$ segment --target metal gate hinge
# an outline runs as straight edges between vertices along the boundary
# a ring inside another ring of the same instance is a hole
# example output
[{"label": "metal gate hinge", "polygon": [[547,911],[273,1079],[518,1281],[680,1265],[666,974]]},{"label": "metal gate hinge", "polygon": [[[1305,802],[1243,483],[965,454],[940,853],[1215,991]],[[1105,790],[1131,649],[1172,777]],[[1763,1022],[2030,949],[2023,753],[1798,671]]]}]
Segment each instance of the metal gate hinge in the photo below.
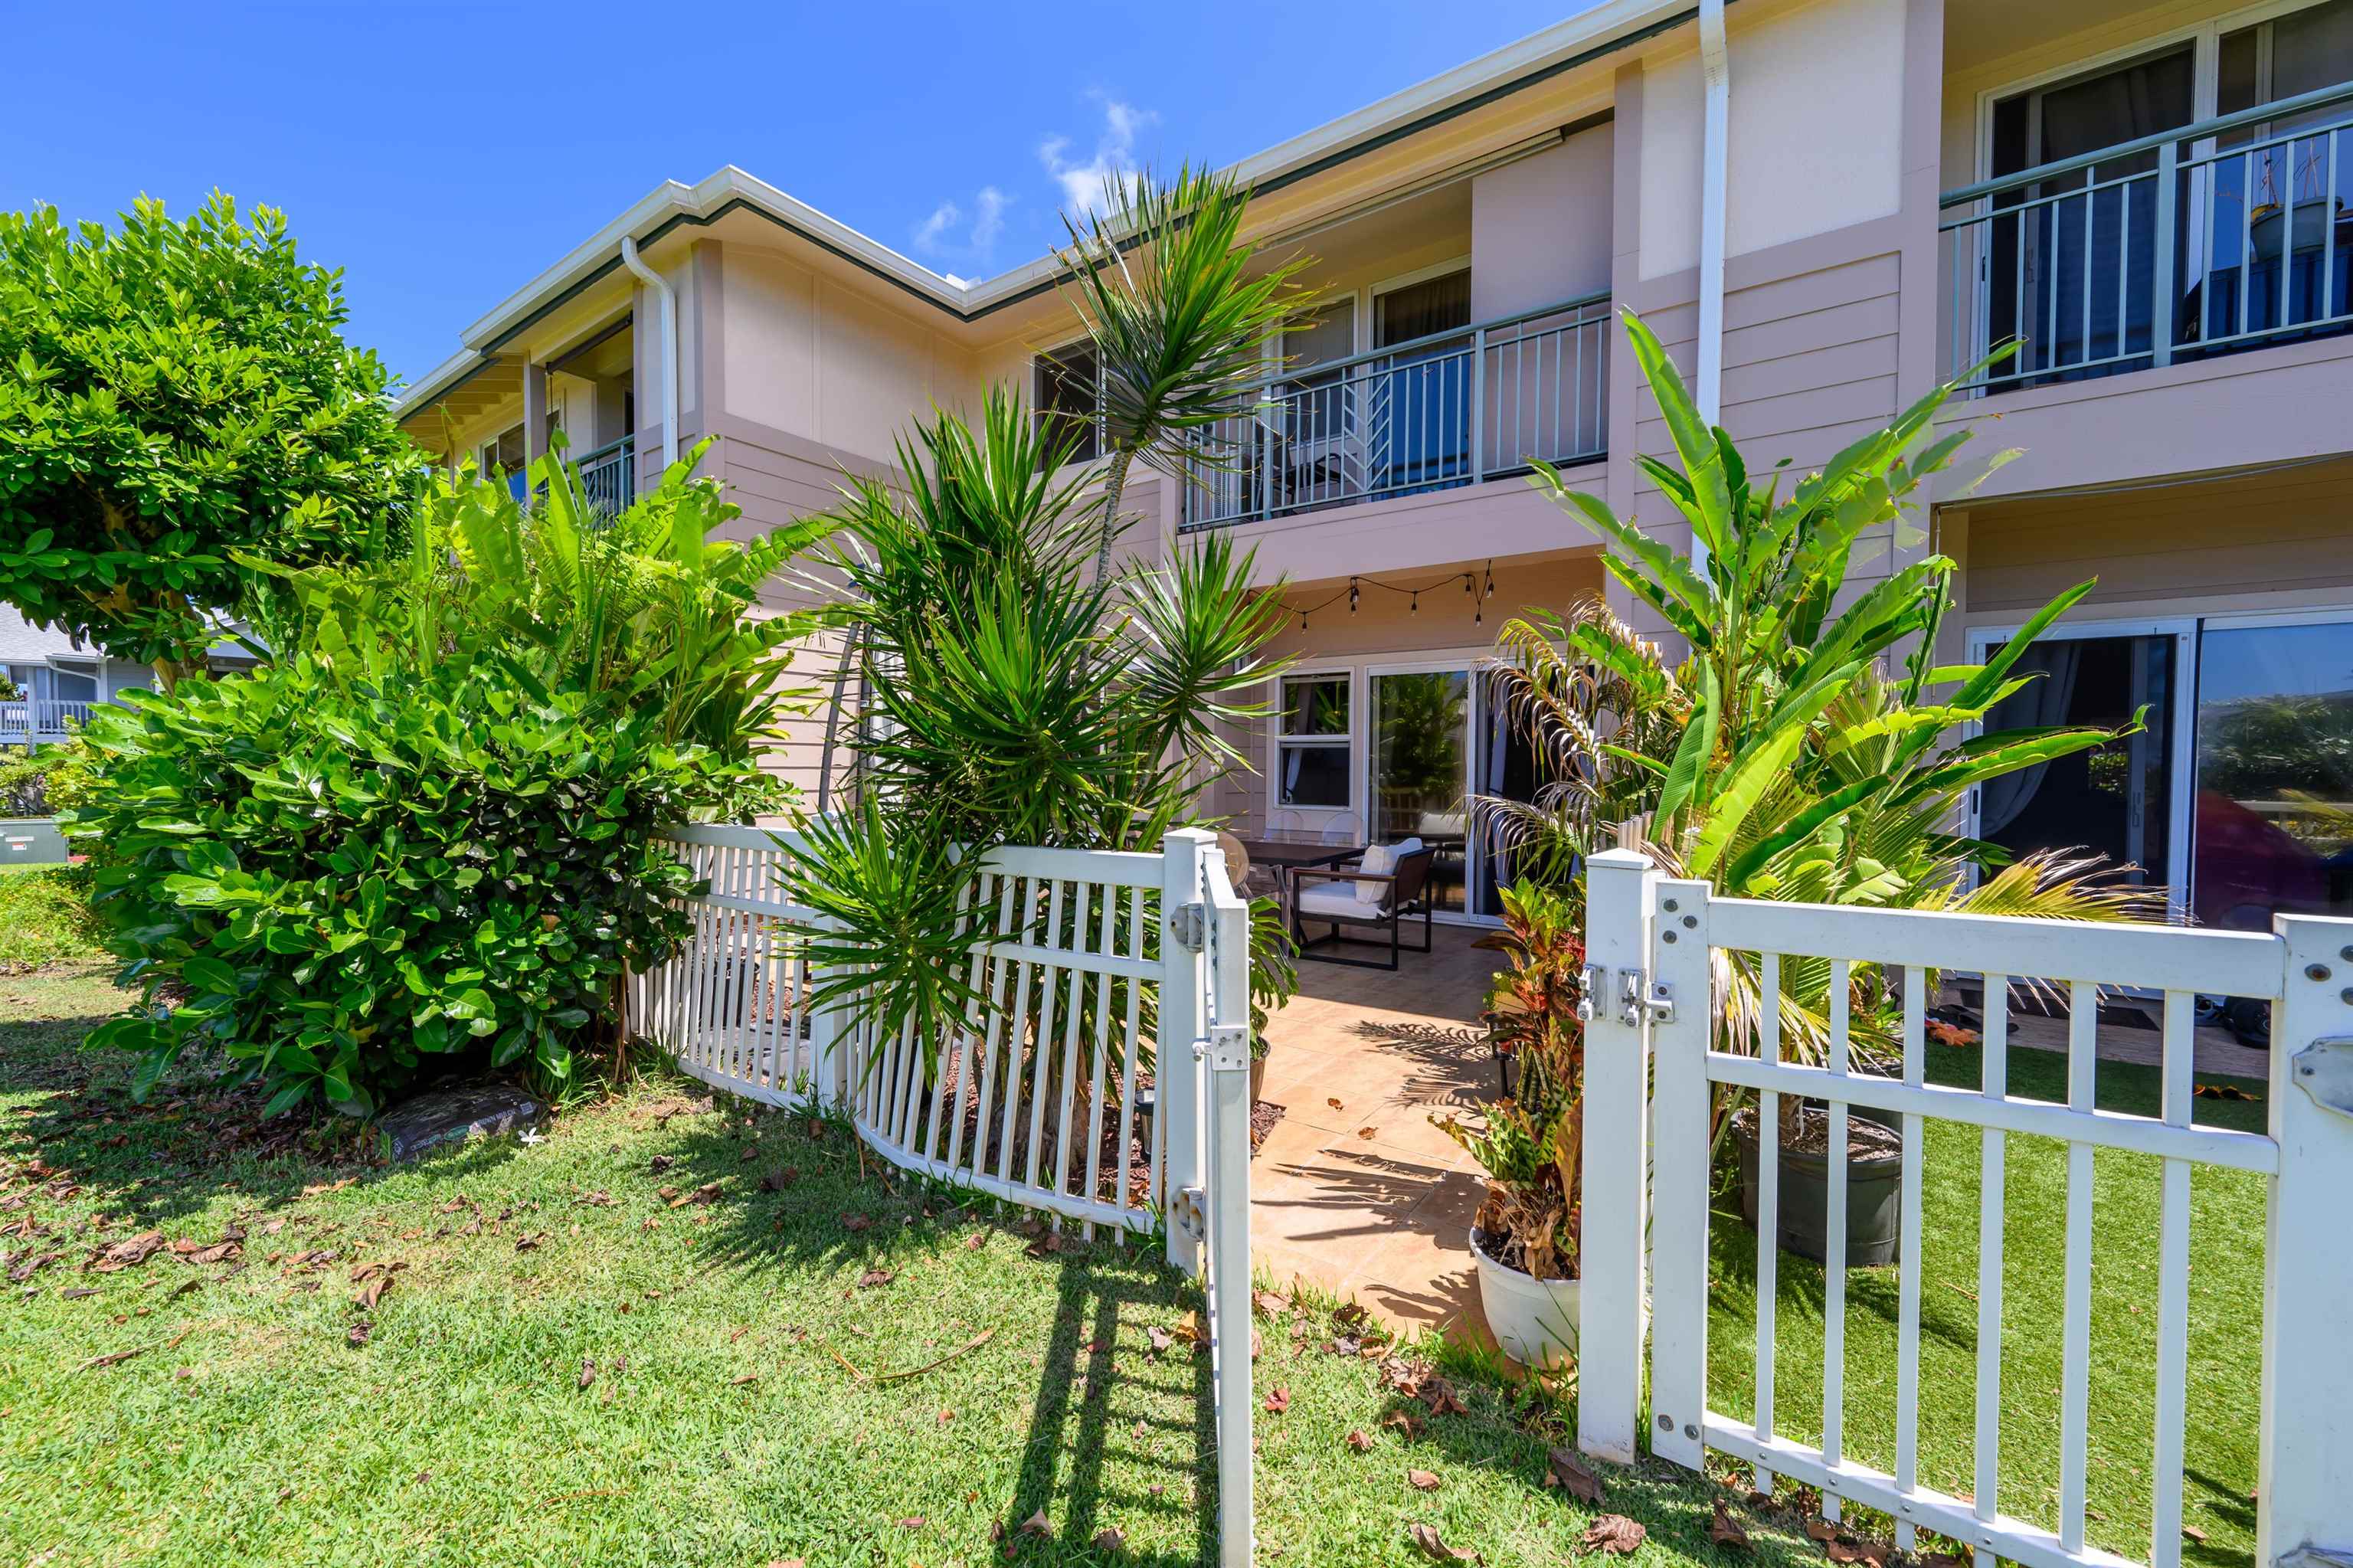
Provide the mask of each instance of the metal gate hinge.
[{"label": "metal gate hinge", "polygon": [[1219,1024],[1210,1026],[1207,1038],[1198,1044],[1203,1055],[1212,1070],[1226,1071],[1246,1070],[1250,1066],[1247,1026],[1239,1024]]},{"label": "metal gate hinge", "polygon": [[1580,1022],[1589,1024],[1596,1017],[1597,999],[1606,989],[1609,971],[1606,967],[1597,963],[1588,963],[1580,969],[1580,995],[1576,1006],[1576,1015]]},{"label": "metal gate hinge", "polygon": [[2317,1039],[2290,1059],[2295,1081],[2316,1104],[2337,1114],[2353,1118],[2353,1036],[2334,1036]]},{"label": "metal gate hinge", "polygon": [[1205,1189],[1199,1186],[1187,1186],[1177,1190],[1171,1201],[1169,1213],[1171,1223],[1179,1233],[1189,1240],[1198,1243],[1206,1240],[1205,1204]]},{"label": "metal gate hinge", "polygon": [[1207,909],[1201,902],[1191,902],[1178,906],[1171,913],[1168,924],[1171,937],[1187,951],[1199,953],[1205,949],[1207,924]]},{"label": "metal gate hinge", "polygon": [[1674,1008],[1671,988],[1664,982],[1650,982],[1647,975],[1641,969],[1620,970],[1620,1019],[1629,1027],[1641,1027],[1646,1014],[1656,1022],[1672,1023],[1674,1020]]}]

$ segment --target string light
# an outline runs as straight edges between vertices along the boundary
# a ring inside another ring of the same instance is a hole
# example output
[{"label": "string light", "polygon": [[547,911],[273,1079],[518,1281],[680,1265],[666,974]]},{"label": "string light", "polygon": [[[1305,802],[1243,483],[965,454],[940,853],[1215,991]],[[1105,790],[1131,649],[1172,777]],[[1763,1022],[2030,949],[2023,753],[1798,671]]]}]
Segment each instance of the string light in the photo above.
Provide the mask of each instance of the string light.
[{"label": "string light", "polygon": [[1320,601],[1296,608],[1302,631],[1308,630],[1309,616],[1346,598],[1351,615],[1360,613],[1363,591],[1369,588],[1409,597],[1409,614],[1419,616],[1419,595],[1441,588],[1449,582],[1460,579],[1466,596],[1473,599],[1473,625],[1483,625],[1483,603],[1494,594],[1493,562],[1491,558],[1481,572],[1467,571],[1448,574],[1432,582],[1409,585],[1388,583],[1376,577],[1351,576],[1345,586]]}]

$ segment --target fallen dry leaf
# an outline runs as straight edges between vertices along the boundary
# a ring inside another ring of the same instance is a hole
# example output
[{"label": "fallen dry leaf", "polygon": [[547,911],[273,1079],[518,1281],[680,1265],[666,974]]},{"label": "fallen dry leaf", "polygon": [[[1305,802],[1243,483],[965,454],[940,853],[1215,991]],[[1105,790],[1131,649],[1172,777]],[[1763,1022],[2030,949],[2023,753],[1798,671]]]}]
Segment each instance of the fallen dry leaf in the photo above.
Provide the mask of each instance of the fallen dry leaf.
[{"label": "fallen dry leaf", "polygon": [[1580,1551],[1587,1553],[1597,1552],[1612,1555],[1631,1553],[1641,1547],[1647,1535],[1646,1527],[1621,1515],[1606,1514],[1596,1518],[1588,1526],[1580,1541]]},{"label": "fallen dry leaf", "polygon": [[874,1288],[890,1284],[895,1277],[893,1270],[876,1268],[868,1270],[860,1276],[857,1283],[860,1288]]},{"label": "fallen dry leaf", "polygon": [[596,1379],[596,1367],[593,1360],[584,1359],[577,1379],[577,1387],[582,1390],[586,1390]]},{"label": "fallen dry leaf", "polygon": [[373,1330],[372,1321],[362,1319],[353,1324],[347,1334],[347,1342],[353,1347],[364,1346],[368,1341]]},{"label": "fallen dry leaf", "polygon": [[1271,1414],[1282,1414],[1289,1408],[1290,1395],[1287,1389],[1278,1386],[1271,1391],[1264,1402],[1264,1408]]},{"label": "fallen dry leaf", "polygon": [[1547,1488],[1558,1487],[1571,1496],[1588,1503],[1599,1504],[1604,1500],[1603,1489],[1599,1478],[1573,1449],[1556,1446],[1549,1450],[1544,1485]]},{"label": "fallen dry leaf", "polygon": [[353,1298],[353,1305],[364,1311],[373,1311],[393,1282],[392,1275],[385,1273],[369,1279]]},{"label": "fallen dry leaf", "polygon": [[1432,1472],[1419,1469],[1409,1469],[1406,1476],[1407,1482],[1413,1489],[1425,1492],[1432,1491],[1438,1489],[1441,1483],[1439,1476]]},{"label": "fallen dry leaf", "polygon": [[1147,1325],[1146,1331],[1150,1352],[1155,1357],[1165,1353],[1173,1342],[1173,1337],[1166,1330],[1155,1325]]},{"label": "fallen dry leaf", "polygon": [[862,1232],[871,1227],[874,1223],[872,1216],[860,1213],[844,1213],[839,1218],[839,1224],[843,1230],[852,1233]]},{"label": "fallen dry leaf", "polygon": [[1035,1513],[1024,1521],[1020,1528],[1022,1533],[1044,1539],[1051,1539],[1055,1535],[1054,1528],[1041,1506]]},{"label": "fallen dry leaf", "polygon": [[777,1170],[770,1171],[762,1176],[759,1185],[763,1191],[773,1192],[786,1190],[797,1179],[797,1172],[794,1167],[788,1166]]},{"label": "fallen dry leaf", "polygon": [[1748,1551],[1751,1546],[1750,1539],[1742,1525],[1731,1517],[1723,1499],[1717,1498],[1714,1502],[1714,1513],[1709,1531],[1710,1539],[1715,1545],[1739,1551]]},{"label": "fallen dry leaf", "polygon": [[2196,1526],[2185,1523],[2181,1527],[2181,1534],[2196,1543],[2204,1544],[2208,1540],[2207,1533]]},{"label": "fallen dry leaf", "polygon": [[1411,1544],[1431,1560],[1442,1563],[1479,1563],[1482,1560],[1472,1549],[1450,1547],[1442,1540],[1439,1531],[1435,1526],[1421,1522],[1409,1524],[1407,1534]]},{"label": "fallen dry leaf", "polygon": [[918,1515],[902,1518],[898,1522],[901,1528],[913,1531],[922,1531],[926,1522],[925,1517]]},{"label": "fallen dry leaf", "polygon": [[1374,1441],[1360,1429],[1353,1429],[1345,1439],[1346,1446],[1356,1452],[1361,1453],[1369,1451],[1374,1446]]},{"label": "fallen dry leaf", "polygon": [[151,1231],[123,1241],[112,1244],[101,1251],[89,1266],[92,1272],[111,1273],[140,1265],[165,1244],[161,1231]]},{"label": "fallen dry leaf", "polygon": [[1393,1427],[1402,1430],[1409,1438],[1419,1437],[1424,1430],[1425,1423],[1421,1418],[1404,1411],[1393,1410],[1382,1418],[1380,1425],[1386,1427]]},{"label": "fallen dry leaf", "polygon": [[1357,1129],[1357,1136],[1362,1139],[1374,1139],[1377,1135],[1377,1128],[1368,1126]]},{"label": "fallen dry leaf", "polygon": [[536,1235],[527,1234],[517,1238],[514,1250],[521,1253],[536,1249],[544,1240],[547,1233],[541,1233]]},{"label": "fallen dry leaf", "polygon": [[979,1250],[986,1245],[987,1239],[984,1233],[976,1232],[966,1237],[963,1245],[965,1250]]},{"label": "fallen dry leaf", "polygon": [[1253,1301],[1258,1309],[1269,1316],[1279,1317],[1288,1313],[1293,1304],[1290,1298],[1276,1292],[1265,1290],[1260,1290],[1253,1293]]},{"label": "fallen dry leaf", "polygon": [[1096,1533],[1091,1543],[1095,1550],[1107,1552],[1114,1552],[1124,1549],[1126,1540],[1124,1532],[1116,1527],[1106,1527]]},{"label": "fallen dry leaf", "polygon": [[1804,1526],[1804,1532],[1818,1542],[1826,1544],[1835,1540],[1841,1532],[1835,1522],[1816,1515],[1808,1519]]},{"label": "fallen dry leaf", "polygon": [[750,1384],[757,1382],[759,1375],[756,1372],[748,1372],[729,1379],[729,1386],[742,1386]]},{"label": "fallen dry leaf", "polygon": [[1327,1098],[1327,1106],[1335,1110],[1345,1108],[1342,1100],[1335,1097]]}]

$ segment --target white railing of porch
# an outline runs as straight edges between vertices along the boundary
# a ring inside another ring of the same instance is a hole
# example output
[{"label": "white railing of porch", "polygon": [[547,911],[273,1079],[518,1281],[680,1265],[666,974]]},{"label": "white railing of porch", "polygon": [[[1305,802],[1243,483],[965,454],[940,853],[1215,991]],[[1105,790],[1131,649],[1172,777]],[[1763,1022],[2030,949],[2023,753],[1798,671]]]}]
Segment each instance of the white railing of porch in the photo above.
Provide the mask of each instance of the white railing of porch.
[{"label": "white railing of porch", "polygon": [[[2204,1165],[2267,1177],[2256,1563],[2328,1562],[2353,1546],[2353,1345],[2341,1304],[2353,1298],[2353,1249],[2344,1242],[2343,1212],[2353,1167],[2353,921],[2282,916],[2269,935],[1718,899],[1704,882],[1668,880],[1638,853],[1597,854],[1589,869],[1588,1084],[1579,1440],[1589,1451],[1631,1459],[1636,1447],[1645,1300],[1650,1313],[1650,1448],[1694,1468],[1710,1448],[1754,1467],[1760,1488],[1778,1473],[1820,1489],[1831,1518],[1842,1499],[1886,1511],[1905,1548],[1926,1528],[2032,1568],[2174,1568],[2180,1559],[2188,1371],[2190,1171]],[[2086,1543],[2090,1405],[2094,1150],[2126,1150],[2164,1160],[2153,1308],[2157,1330],[2149,1551],[2130,1558]],[[2061,1387],[2050,1417],[2061,1465],[2054,1529],[2007,1512],[2036,1506],[2003,1478],[2003,1144],[2014,1133],[2067,1144]],[[1973,1496],[1940,1492],[1919,1479],[1923,1126],[1935,1119],[1978,1128],[1982,1148]],[[1850,1107],[1899,1114],[1903,1134],[1894,1471],[1881,1470],[1843,1451],[1846,1148]],[[1777,1108],[1785,1095],[1829,1106],[1821,1438],[1802,1442],[1777,1431],[1774,1415]],[[1707,1406],[1711,1142],[1724,1088],[1758,1096],[1757,1298],[1754,1419],[1726,1416]],[[2268,1130],[2261,1135],[2192,1123],[2192,1004],[2200,992],[2271,1000],[2274,1014]],[[2163,993],[2162,1114],[2153,1118],[2097,1109],[2093,1097],[2101,987]],[[2066,1104],[2011,1097],[2005,1071],[2010,980],[2039,980],[2070,1000]],[[1985,989],[1981,1083],[1975,1090],[1925,1082],[1925,1012],[1931,971],[1981,973]],[[1846,982],[1852,965],[1868,961],[1903,974],[1901,1077],[1851,1071]],[[1785,960],[1828,961],[1831,1044],[1820,1066],[1783,1060],[1780,1001]],[[1759,976],[1758,1054],[1717,1050],[1715,982],[1733,961]]]}]

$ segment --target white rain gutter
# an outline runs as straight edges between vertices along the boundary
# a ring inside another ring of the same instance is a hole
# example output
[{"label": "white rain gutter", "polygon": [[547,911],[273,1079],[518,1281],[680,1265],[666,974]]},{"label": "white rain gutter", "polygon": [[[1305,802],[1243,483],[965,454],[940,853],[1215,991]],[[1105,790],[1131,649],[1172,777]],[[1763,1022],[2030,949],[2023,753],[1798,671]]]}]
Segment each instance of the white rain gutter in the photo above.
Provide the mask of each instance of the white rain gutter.
[{"label": "white rain gutter", "polygon": [[[1696,397],[1702,419],[1710,426],[1719,423],[1722,385],[1726,193],[1727,189],[1729,70],[1723,0],[1700,0],[1698,16],[1704,90],[1704,122],[1699,261]],[[1694,565],[1704,567],[1705,547],[1694,539]]]},{"label": "white rain gutter", "polygon": [[659,299],[662,409],[661,418],[663,466],[666,471],[677,462],[681,398],[676,297],[668,281],[640,259],[634,238],[625,234],[619,240],[620,260],[632,274],[653,290]]}]

